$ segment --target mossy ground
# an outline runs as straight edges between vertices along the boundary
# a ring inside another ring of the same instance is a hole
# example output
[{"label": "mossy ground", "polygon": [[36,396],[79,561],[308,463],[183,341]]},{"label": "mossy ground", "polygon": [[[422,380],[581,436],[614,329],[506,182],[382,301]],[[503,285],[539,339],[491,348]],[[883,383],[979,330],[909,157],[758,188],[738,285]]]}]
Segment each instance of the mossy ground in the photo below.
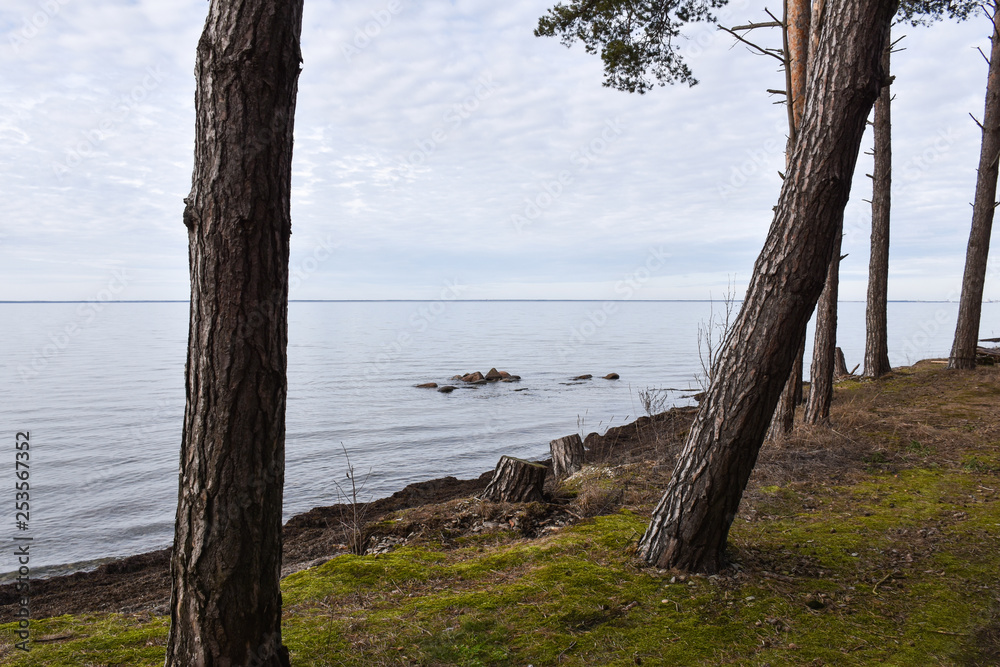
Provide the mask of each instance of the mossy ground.
[{"label": "mossy ground", "polygon": [[[850,382],[838,387],[833,431],[800,428],[792,438],[765,451],[730,535],[732,567],[710,578],[642,567],[631,555],[663,480],[645,481],[639,465],[618,478],[634,490],[616,495],[624,505],[609,513],[550,528],[533,538],[496,526],[444,544],[430,534],[379,556],[344,555],[284,579],[284,637],[295,665],[906,665],[998,665],[1000,614],[1000,416],[996,411],[1000,387],[996,370],[951,374],[926,363],[877,383]],[[0,662],[19,665],[161,665],[168,622],[160,616],[89,615],[32,621],[32,652],[15,651],[11,625],[0,627]],[[607,496],[608,476],[597,475],[602,496]],[[587,496],[586,488],[568,495]]]}]

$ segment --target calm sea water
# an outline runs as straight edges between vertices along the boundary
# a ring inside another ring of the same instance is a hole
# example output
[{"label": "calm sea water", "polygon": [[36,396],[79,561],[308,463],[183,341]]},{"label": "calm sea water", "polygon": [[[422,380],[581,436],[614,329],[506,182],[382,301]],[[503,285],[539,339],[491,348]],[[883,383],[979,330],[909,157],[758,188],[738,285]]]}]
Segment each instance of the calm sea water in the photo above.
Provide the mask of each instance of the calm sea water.
[{"label": "calm sea water", "polygon": [[[363,498],[386,496],[412,482],[448,475],[470,477],[492,468],[501,454],[543,458],[553,437],[602,430],[644,414],[637,392],[653,387],[669,389],[672,404],[688,404],[698,369],[697,324],[709,317],[710,303],[701,302],[509,302],[293,302],[289,309],[289,368],[285,518],[316,506],[339,502],[335,481],[344,480],[346,448],[359,475],[371,472]],[[104,557],[129,555],[166,546],[171,542],[184,397],[183,381],[188,309],[187,303],[43,304],[0,304],[0,362],[4,370],[0,398],[4,436],[12,445],[17,430],[31,433],[30,498],[33,576],[46,573],[39,567],[86,562]],[[948,354],[958,305],[949,303],[890,303],[890,355],[893,366]],[[493,367],[523,376],[520,383],[488,385],[446,394],[413,388],[419,382],[446,383],[452,375]],[[842,303],[838,336],[850,367],[863,360],[864,303]],[[18,534],[14,524],[14,448],[10,446],[0,472],[10,480],[0,490],[0,540]],[[982,337],[1000,335],[1000,304],[984,304]],[[595,380],[567,385],[574,375],[620,373],[620,381]],[[1,556],[0,572],[16,569],[12,556]]]}]

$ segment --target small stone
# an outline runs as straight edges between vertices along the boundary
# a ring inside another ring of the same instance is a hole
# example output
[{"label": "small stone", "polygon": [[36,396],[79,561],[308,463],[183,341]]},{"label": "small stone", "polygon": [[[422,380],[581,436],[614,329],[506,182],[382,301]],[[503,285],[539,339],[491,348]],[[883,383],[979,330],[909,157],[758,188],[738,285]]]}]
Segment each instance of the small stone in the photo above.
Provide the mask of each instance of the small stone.
[{"label": "small stone", "polygon": [[573,380],[587,380],[592,379],[593,376],[590,374],[584,374],[586,375],[582,375],[571,378]]},{"label": "small stone", "polygon": [[450,393],[456,389],[456,387],[454,386],[447,385],[438,388],[437,391],[441,393]]},{"label": "small stone", "polygon": [[428,383],[424,383],[416,385],[417,388],[436,388],[438,387],[437,383],[433,382],[426,382]]},{"label": "small stone", "polygon": [[615,373],[609,373],[608,375],[604,376],[603,375],[603,379],[611,380],[615,380],[620,379],[620,378],[619,374]]}]

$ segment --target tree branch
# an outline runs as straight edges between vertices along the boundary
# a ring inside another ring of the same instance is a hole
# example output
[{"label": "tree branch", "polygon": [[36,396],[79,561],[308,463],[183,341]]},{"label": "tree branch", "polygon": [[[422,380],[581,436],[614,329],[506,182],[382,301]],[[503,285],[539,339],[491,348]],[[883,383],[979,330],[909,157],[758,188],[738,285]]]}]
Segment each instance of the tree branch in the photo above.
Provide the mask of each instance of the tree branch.
[{"label": "tree branch", "polygon": [[784,64],[784,59],[772,51],[759,46],[747,40],[732,30],[723,26],[719,26],[719,29],[724,31],[730,34],[738,40],[755,49],[762,54],[771,56],[777,59]]}]

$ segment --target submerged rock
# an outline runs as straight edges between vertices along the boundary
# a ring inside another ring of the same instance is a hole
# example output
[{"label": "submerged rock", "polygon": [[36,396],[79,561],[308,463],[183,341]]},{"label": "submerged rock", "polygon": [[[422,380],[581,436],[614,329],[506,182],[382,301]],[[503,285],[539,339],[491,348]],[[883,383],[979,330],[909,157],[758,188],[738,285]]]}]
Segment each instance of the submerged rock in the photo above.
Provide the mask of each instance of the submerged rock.
[{"label": "submerged rock", "polygon": [[424,383],[416,385],[414,385],[418,388],[436,388],[438,387],[437,383],[433,382],[426,382],[428,383]]},{"label": "submerged rock", "polygon": [[455,390],[457,388],[454,386],[448,385],[437,388],[437,391],[443,393],[449,393]]},{"label": "submerged rock", "polygon": [[575,381],[586,380],[592,379],[593,376],[590,374],[584,374],[586,375],[582,375],[571,378],[571,379]]},{"label": "submerged rock", "polygon": [[615,373],[609,373],[608,375],[604,376],[603,375],[603,379],[612,380],[616,380],[620,379],[620,378],[619,374]]}]

